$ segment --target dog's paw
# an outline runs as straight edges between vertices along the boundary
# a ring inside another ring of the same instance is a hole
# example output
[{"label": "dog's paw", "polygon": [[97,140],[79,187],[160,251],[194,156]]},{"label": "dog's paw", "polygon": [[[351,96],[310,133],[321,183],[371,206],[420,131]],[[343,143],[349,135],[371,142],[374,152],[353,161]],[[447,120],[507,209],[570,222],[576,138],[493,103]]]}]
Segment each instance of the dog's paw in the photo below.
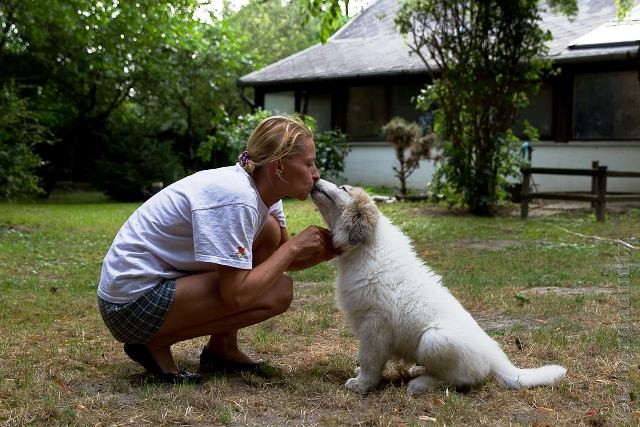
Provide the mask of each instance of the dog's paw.
[{"label": "dog's paw", "polygon": [[350,390],[354,391],[361,394],[365,394],[369,392],[373,387],[371,384],[363,381],[357,377],[349,379],[345,384],[345,387]]},{"label": "dog's paw", "polygon": [[429,388],[437,384],[439,382],[434,378],[427,375],[422,375],[410,381],[407,386],[407,394],[414,396],[419,395],[425,392]]}]

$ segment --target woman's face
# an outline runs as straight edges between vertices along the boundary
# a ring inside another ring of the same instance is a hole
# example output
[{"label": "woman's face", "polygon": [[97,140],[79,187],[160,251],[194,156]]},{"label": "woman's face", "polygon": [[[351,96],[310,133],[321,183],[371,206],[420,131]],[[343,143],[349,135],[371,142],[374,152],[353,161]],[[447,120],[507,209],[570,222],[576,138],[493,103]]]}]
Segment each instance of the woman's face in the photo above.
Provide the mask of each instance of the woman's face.
[{"label": "woman's face", "polygon": [[288,183],[288,196],[301,200],[306,199],[316,181],[320,178],[319,173],[315,165],[316,154],[315,151],[315,145],[312,139],[309,138],[299,142],[293,154],[287,158],[282,160],[283,171],[282,174],[282,179]]}]

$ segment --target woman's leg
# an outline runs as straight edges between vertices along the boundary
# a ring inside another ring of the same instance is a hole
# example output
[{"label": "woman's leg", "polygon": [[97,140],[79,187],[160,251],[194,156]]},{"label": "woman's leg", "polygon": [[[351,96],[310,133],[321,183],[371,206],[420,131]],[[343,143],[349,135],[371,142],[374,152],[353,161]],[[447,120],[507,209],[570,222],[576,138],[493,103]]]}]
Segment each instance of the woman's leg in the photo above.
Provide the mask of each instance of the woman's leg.
[{"label": "woman's leg", "polygon": [[[169,347],[177,342],[201,336],[211,335],[208,347],[214,354],[240,362],[246,362],[251,360],[238,350],[236,337],[238,329],[264,321],[287,310],[291,302],[293,294],[291,279],[285,274],[274,284],[272,288],[249,307],[234,311],[226,307],[221,299],[217,272],[207,272],[177,279],[174,300],[160,330],[146,345],[164,372],[177,372]],[[254,262],[258,264],[270,256],[280,244],[280,227],[274,218],[270,217],[257,237],[254,246]]]},{"label": "woman's leg", "polygon": [[[230,331],[217,334],[212,334],[206,346],[209,353],[213,354],[219,358],[225,360],[242,363],[250,363],[255,362],[248,356],[239,350],[237,339],[238,330],[230,330]],[[274,218],[270,216],[254,242],[253,253],[253,267],[257,266],[273,254],[281,244],[282,233],[278,221]],[[290,302],[283,301],[286,305],[285,310],[290,306]]]}]

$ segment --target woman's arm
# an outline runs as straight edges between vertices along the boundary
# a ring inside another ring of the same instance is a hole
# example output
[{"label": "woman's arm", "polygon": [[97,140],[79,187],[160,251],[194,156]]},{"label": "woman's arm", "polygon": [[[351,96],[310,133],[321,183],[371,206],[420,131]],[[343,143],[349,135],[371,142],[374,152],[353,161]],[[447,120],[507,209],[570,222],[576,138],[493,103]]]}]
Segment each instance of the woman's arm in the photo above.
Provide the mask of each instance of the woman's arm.
[{"label": "woman's arm", "polygon": [[332,248],[329,230],[316,226],[311,226],[289,240],[287,230],[281,227],[282,236],[285,240],[271,256],[251,270],[245,270],[224,266],[219,266],[220,291],[223,303],[231,308],[237,309],[247,305],[267,292],[285,272],[296,268],[312,266],[324,260],[331,259],[334,255],[330,256],[327,248]]}]

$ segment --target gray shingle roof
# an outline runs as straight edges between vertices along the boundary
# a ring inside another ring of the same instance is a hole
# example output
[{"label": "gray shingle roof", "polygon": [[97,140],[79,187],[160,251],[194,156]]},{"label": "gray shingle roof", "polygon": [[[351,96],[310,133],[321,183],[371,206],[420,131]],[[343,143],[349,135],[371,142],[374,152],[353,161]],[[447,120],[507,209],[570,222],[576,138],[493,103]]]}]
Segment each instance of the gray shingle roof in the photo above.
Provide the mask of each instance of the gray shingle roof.
[{"label": "gray shingle roof", "polygon": [[[402,36],[395,31],[393,20],[399,6],[397,0],[377,0],[348,23],[323,45],[318,44],[240,78],[240,84],[254,86],[278,83],[336,79],[349,77],[394,75],[406,73],[421,73],[425,71],[424,64],[415,54],[411,54]],[[550,55],[556,62],[609,59],[637,50],[638,46],[593,47],[582,49],[568,47],[582,36],[604,25],[609,24],[616,19],[616,11],[613,0],[579,0],[579,14],[573,19],[550,13],[543,13],[543,28],[550,30],[554,39],[549,43]],[[637,40],[640,41],[640,0],[638,4],[624,22],[634,26],[639,30]]]}]

